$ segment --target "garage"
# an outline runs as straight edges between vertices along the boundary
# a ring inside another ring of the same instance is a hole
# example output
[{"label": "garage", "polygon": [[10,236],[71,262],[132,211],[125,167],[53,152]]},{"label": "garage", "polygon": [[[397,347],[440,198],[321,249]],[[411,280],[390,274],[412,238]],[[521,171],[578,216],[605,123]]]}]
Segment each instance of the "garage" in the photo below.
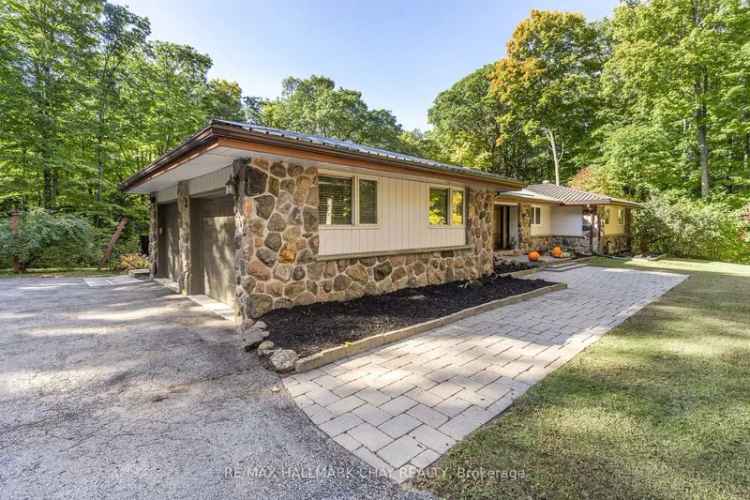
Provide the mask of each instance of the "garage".
[{"label": "garage", "polygon": [[192,199],[193,213],[193,227],[199,227],[193,246],[194,250],[193,257],[196,271],[194,285],[196,289],[214,299],[232,306],[235,302],[235,285],[234,251],[235,229],[234,206],[233,197],[224,195],[218,196],[208,196],[200,197]]},{"label": "garage", "polygon": [[176,203],[165,203],[158,206],[159,230],[159,257],[157,269],[157,276],[161,278],[166,278],[176,282],[179,274],[179,235],[178,212]]}]

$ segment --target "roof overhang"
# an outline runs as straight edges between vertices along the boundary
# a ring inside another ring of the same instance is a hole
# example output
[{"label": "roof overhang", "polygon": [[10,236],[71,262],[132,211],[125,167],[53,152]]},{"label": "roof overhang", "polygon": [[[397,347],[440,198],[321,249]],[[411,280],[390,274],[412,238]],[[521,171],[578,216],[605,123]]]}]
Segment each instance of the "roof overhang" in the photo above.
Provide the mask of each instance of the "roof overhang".
[{"label": "roof overhang", "polygon": [[539,204],[556,205],[564,205],[559,200],[536,193],[535,193],[524,188],[519,190],[503,192],[498,193],[496,197],[496,201],[500,202],[504,201]]},{"label": "roof overhang", "polygon": [[467,168],[455,167],[448,169],[440,169],[405,159],[382,157],[349,150],[341,150],[327,146],[260,132],[245,128],[214,122],[122,183],[121,190],[132,193],[151,193],[175,184],[179,181],[199,176],[227,166],[235,159],[247,157],[249,152],[290,157],[297,159],[353,166],[370,167],[376,165],[382,168],[403,169],[443,178],[484,183],[507,189],[517,189],[523,186],[522,182]]}]

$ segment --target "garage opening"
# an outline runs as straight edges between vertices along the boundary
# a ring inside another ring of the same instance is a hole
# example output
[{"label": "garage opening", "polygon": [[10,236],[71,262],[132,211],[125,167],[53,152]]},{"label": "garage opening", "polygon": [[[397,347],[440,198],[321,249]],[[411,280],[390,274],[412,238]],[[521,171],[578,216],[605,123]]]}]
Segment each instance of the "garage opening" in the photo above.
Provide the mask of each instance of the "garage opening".
[{"label": "garage opening", "polygon": [[234,263],[235,251],[235,232],[234,201],[232,196],[227,196],[223,192],[217,195],[208,194],[196,197],[191,200],[193,211],[193,228],[201,228],[195,234],[196,238],[192,243],[193,247],[192,260],[195,271],[193,284],[196,292],[205,294],[214,299],[229,305],[234,305],[235,301],[236,280]]},{"label": "garage opening", "polygon": [[177,203],[168,203],[158,205],[158,223],[159,237],[158,241],[159,247],[157,267],[157,277],[169,279],[173,281],[177,281],[179,270],[179,231]]}]

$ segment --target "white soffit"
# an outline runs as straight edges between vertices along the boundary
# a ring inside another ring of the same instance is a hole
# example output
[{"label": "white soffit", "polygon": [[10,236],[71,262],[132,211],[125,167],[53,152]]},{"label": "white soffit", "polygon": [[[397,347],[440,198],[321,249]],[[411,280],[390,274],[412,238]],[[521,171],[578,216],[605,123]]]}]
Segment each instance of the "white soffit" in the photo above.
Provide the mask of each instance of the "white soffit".
[{"label": "white soffit", "polygon": [[272,162],[281,159],[293,159],[295,163],[305,166],[320,163],[313,161],[300,159],[292,156],[285,157],[242,149],[221,146],[200,155],[172,169],[157,175],[138,185],[128,190],[128,192],[145,194],[160,191],[175,186],[178,182],[191,179],[215,172],[231,165],[234,160],[249,157],[266,159]]},{"label": "white soffit", "polygon": [[242,150],[224,147],[219,147],[200,155],[168,171],[158,174],[144,182],[128,190],[130,193],[148,193],[161,191],[175,185],[179,182],[208,174],[219,170],[231,164],[233,160],[240,158],[247,157],[251,152]]}]

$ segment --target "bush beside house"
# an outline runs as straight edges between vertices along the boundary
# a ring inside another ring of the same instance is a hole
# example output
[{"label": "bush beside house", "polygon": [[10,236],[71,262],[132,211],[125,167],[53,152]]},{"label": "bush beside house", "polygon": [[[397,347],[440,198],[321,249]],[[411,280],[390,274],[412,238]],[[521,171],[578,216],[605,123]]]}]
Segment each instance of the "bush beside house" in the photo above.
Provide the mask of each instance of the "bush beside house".
[{"label": "bush beside house", "polygon": [[750,262],[750,246],[747,223],[741,216],[739,212],[719,202],[710,203],[686,199],[667,193],[653,194],[640,210],[634,211],[633,230],[634,251],[644,253],[649,252],[684,257],[735,262]]}]

